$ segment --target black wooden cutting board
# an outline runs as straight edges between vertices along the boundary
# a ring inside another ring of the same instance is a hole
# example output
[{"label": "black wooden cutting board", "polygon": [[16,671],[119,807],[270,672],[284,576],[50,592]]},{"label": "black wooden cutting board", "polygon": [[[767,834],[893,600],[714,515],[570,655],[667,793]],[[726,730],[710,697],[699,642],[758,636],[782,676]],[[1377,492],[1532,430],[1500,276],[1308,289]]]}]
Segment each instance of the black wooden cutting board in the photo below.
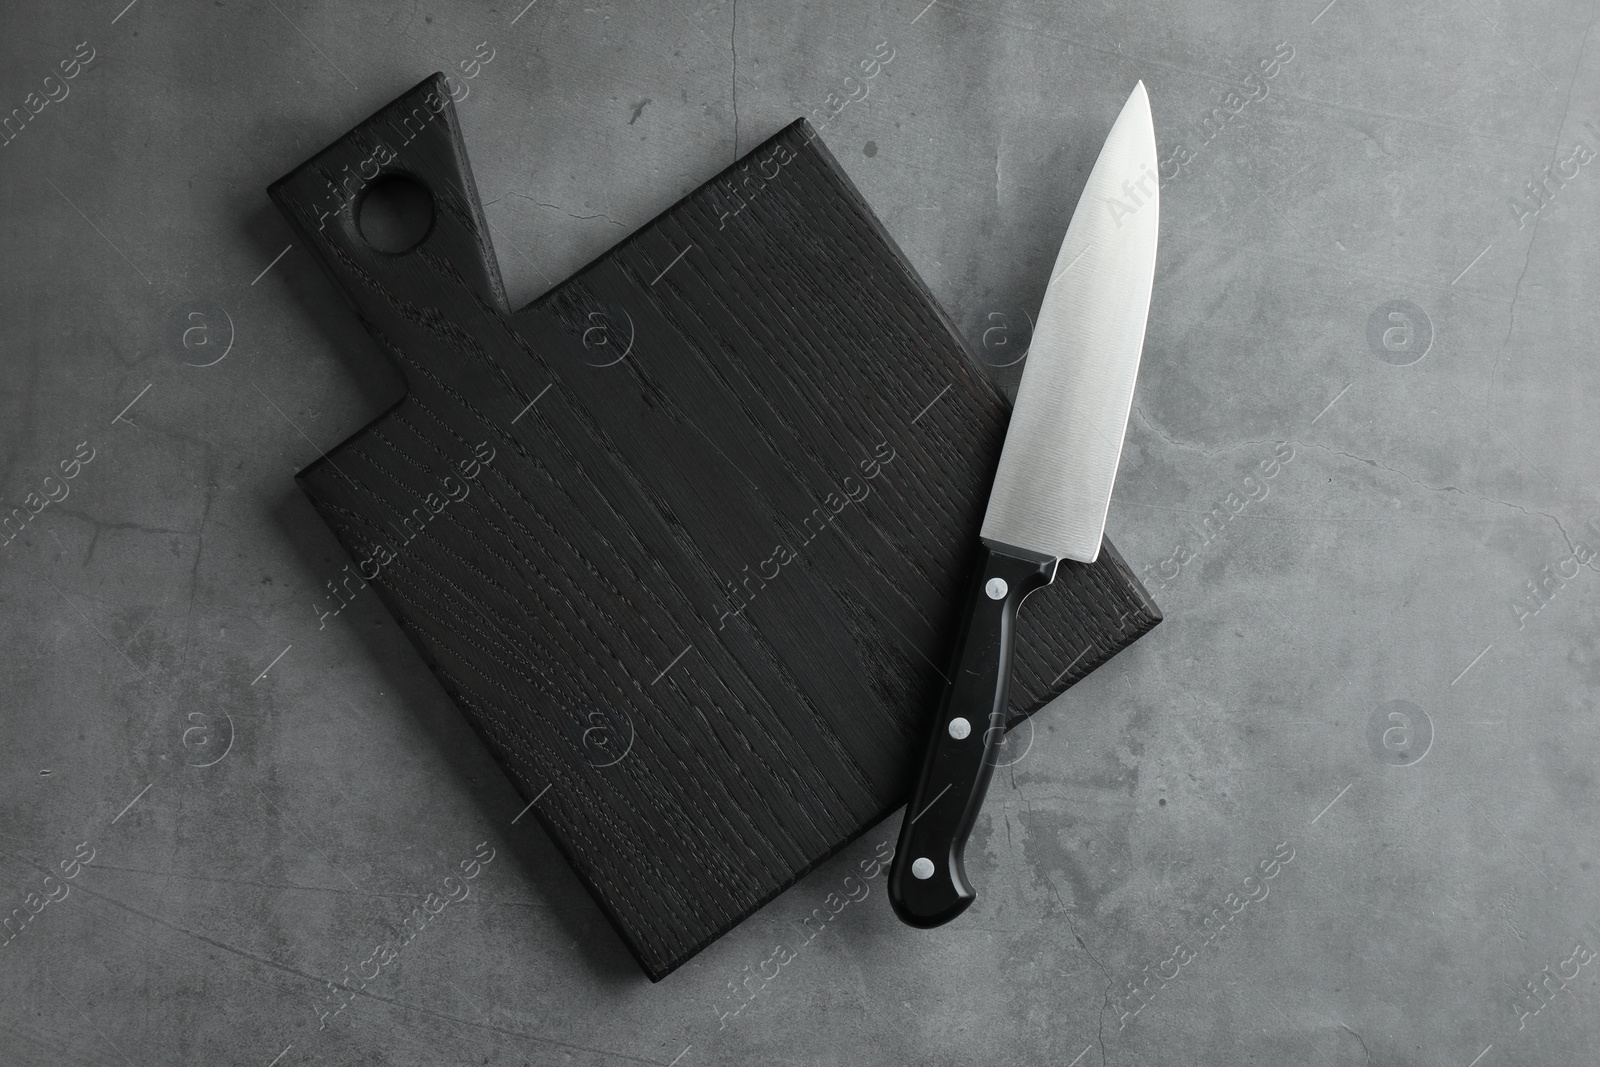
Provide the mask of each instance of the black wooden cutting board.
[{"label": "black wooden cutting board", "polygon": [[[1006,403],[850,181],[804,120],[793,123],[554,290],[519,311],[508,309],[449,91],[435,74],[270,187],[270,195],[407,378],[408,396],[299,475],[302,486],[526,799],[650,977],[658,980],[905,801],[925,738],[960,594],[1009,414]],[[1109,542],[1095,565],[1064,563],[1057,583],[1027,601],[1019,629],[1012,722],[1030,714],[1160,621],[1158,610]],[[372,247],[356,223],[364,195],[403,174],[431,192],[434,223],[417,247],[397,254]]]}]

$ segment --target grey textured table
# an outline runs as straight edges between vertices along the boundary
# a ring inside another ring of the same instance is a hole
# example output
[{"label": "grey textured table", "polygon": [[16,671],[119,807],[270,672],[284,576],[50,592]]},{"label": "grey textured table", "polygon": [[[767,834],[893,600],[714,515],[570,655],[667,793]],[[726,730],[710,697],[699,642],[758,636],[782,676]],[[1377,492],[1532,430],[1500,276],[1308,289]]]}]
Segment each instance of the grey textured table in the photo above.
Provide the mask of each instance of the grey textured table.
[{"label": "grey textured table", "polygon": [[[1592,1062],[1600,932],[1595,842],[1600,501],[1591,490],[1600,202],[1600,50],[1589,46],[1593,6],[1414,3],[1159,4],[1125,12],[1033,2],[534,4],[46,3],[28,0],[0,14],[0,334],[7,371],[0,394],[0,636],[0,1063],[976,1064],[1399,1063],[1455,1067]],[[514,301],[534,297],[800,113],[828,119],[821,134],[1002,382],[1014,384],[1050,261],[1102,136],[1136,78],[1150,87],[1163,159],[1162,240],[1144,367],[1109,531],[1167,612],[1164,626],[1037,717],[992,791],[970,855],[980,902],[945,930],[913,932],[891,916],[873,858],[898,827],[887,822],[659,986],[647,982],[373,596],[321,619],[344,560],[290,475],[394,399],[400,381],[266,202],[265,185],[434,68],[454,73],[468,146]],[[353,998],[329,985],[378,971]]]}]

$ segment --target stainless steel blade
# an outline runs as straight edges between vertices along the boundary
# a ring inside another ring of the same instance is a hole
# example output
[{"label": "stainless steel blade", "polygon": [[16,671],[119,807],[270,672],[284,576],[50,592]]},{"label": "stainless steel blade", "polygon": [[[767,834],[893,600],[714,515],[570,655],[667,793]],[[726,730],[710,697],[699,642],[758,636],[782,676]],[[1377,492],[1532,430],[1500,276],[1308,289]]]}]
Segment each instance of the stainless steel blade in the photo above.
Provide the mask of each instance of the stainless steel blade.
[{"label": "stainless steel blade", "polygon": [[1134,89],[1111,130],[1086,183],[1064,239],[1044,297],[981,532],[986,539],[1085,562],[1097,559],[1130,410],[1145,332],[1157,248],[1159,183],[1153,121],[1142,81]]}]

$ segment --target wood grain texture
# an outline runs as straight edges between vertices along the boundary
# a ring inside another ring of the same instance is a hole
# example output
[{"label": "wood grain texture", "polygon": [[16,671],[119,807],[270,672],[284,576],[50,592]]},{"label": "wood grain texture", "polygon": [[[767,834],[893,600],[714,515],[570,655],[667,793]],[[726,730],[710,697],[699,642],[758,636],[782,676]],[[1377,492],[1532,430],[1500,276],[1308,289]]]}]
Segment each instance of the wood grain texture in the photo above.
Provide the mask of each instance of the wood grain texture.
[{"label": "wood grain texture", "polygon": [[[802,120],[788,127],[547,295],[517,311],[508,310],[454,111],[435,74],[271,187],[270,196],[311,247],[375,340],[404,369],[409,395],[299,475],[299,481],[516,785],[651,978],[658,980],[903,803],[910,787],[1007,418],[1007,405],[842,170]],[[1013,690],[1013,722],[1031,713],[1159,622],[1160,613],[1109,542],[1095,565],[1063,564],[1058,581],[1024,606]],[[410,174],[433,192],[436,222],[417,249],[379,253],[360,237],[353,213],[370,174]]]}]

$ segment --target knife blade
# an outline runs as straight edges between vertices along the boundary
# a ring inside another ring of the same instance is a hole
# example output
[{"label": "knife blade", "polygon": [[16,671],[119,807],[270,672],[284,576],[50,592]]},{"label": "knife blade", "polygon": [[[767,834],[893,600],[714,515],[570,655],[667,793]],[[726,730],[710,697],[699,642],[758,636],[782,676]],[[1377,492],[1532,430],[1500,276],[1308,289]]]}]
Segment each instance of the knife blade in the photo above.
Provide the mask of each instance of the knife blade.
[{"label": "knife blade", "polygon": [[933,928],[958,916],[976,897],[964,870],[964,849],[984,798],[1007,715],[1012,643],[1018,609],[1027,595],[1053,582],[1061,558],[1093,563],[1098,556],[1137,377],[1154,274],[1159,200],[1154,130],[1147,94],[1141,80],[1125,103],[1089,175],[1061,246],[1043,300],[985,515],[950,666],[920,774],[905,813],[887,888],[895,912],[910,925]]}]

